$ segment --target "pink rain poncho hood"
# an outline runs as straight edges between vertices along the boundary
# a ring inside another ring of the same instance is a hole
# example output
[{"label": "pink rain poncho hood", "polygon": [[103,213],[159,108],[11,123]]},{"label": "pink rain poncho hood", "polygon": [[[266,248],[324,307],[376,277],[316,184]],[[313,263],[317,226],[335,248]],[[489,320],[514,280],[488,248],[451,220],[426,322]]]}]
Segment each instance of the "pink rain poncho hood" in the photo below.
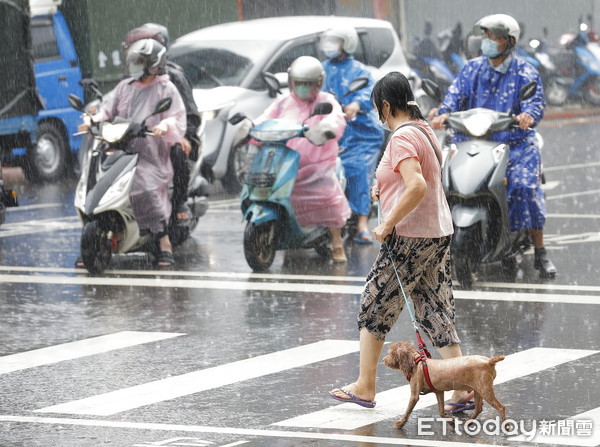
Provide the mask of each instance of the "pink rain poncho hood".
[{"label": "pink rain poncho hood", "polygon": [[164,230],[171,213],[171,205],[168,195],[168,185],[174,175],[170,159],[170,147],[183,139],[186,128],[186,111],[182,100],[176,88],[170,81],[168,75],[156,76],[152,82],[146,85],[126,79],[120,82],[111,93],[105,103],[97,119],[108,120],[118,117],[140,122],[151,114],[159,100],[168,97],[172,98],[171,107],[166,112],[147,118],[146,127],[151,128],[162,122],[167,125],[167,133],[161,138],[150,137],[134,139],[130,149],[140,154],[130,197],[134,214],[140,228],[149,230],[153,233],[159,233]]},{"label": "pink rain poncho hood", "polygon": [[[300,156],[300,163],[298,175],[291,196],[292,204],[298,220],[301,226],[315,225],[341,228],[350,216],[351,212],[346,198],[335,173],[336,161],[339,152],[338,141],[343,134],[346,124],[341,107],[330,93],[320,92],[314,102],[308,103],[297,99],[289,94],[277,100],[255,121],[257,124],[273,118],[283,118],[306,123],[310,129],[321,122],[326,123],[335,134],[336,138],[329,140],[322,146],[313,145],[307,138],[295,138],[287,142],[287,146],[297,151]],[[318,102],[330,102],[334,107],[332,113],[328,115],[317,115],[307,119],[310,115],[315,106]]]}]

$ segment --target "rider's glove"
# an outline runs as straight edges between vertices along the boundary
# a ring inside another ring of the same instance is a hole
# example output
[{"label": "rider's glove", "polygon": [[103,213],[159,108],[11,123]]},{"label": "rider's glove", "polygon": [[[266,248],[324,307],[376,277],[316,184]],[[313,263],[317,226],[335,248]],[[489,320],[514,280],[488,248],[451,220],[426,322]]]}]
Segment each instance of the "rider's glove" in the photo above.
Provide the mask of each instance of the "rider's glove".
[{"label": "rider's glove", "polygon": [[317,146],[321,146],[325,144],[328,140],[336,138],[336,135],[331,124],[322,121],[317,124],[308,130],[304,132],[304,136],[313,144]]}]

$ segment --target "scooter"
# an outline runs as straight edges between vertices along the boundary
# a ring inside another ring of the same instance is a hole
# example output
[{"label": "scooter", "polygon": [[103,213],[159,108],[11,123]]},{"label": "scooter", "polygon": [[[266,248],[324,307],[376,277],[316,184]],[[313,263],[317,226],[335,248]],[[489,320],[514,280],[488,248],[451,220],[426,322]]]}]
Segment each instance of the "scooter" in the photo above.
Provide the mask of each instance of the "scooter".
[{"label": "scooter", "polygon": [[578,33],[565,33],[560,37],[559,42],[561,47],[554,57],[562,83],[567,87],[569,95],[582,99],[593,105],[600,105],[600,45],[596,42],[590,42],[589,37],[587,24],[581,22]]},{"label": "scooter", "polygon": [[431,24],[426,21],[425,33],[425,37],[418,42],[415,46],[412,54],[407,55],[412,68],[421,78],[431,80],[444,89],[450,86],[455,76],[444,60],[442,55],[431,38]]},{"label": "scooter", "polygon": [[[442,170],[442,183],[451,210],[454,230],[451,252],[454,273],[463,287],[472,288],[473,274],[482,263],[501,262],[502,266],[519,280],[522,273],[518,262],[522,254],[531,244],[529,233],[526,229],[519,231],[510,231],[505,179],[510,150],[508,144],[492,141],[490,136],[496,132],[508,130],[515,125],[513,111],[499,112],[483,108],[476,108],[468,110],[450,113],[446,121],[448,130],[443,146],[444,158]],[[532,81],[521,89],[518,102],[528,99],[535,94],[537,84]],[[427,93],[441,101],[442,93],[437,85],[427,82],[425,86]],[[452,143],[452,136],[457,132],[470,137],[465,141]]]},{"label": "scooter", "polygon": [[[303,123],[299,123],[284,119],[270,119],[258,125],[252,125],[248,136],[264,144],[260,146],[251,145],[245,146],[249,152],[244,155],[245,162],[237,162],[238,167],[245,164],[247,171],[243,168],[238,171],[243,184],[241,195],[241,207],[244,218],[247,222],[243,240],[244,254],[249,266],[255,271],[264,271],[271,267],[276,251],[296,248],[315,249],[320,256],[327,258],[331,257],[330,234],[326,227],[301,227],[297,221],[291,200],[291,195],[298,172],[300,156],[297,152],[287,147],[286,142],[290,139],[303,136],[308,127]],[[311,116],[330,114],[333,106],[328,103],[317,103]],[[247,118],[244,114],[237,113],[228,120],[234,126]],[[277,82],[276,79],[264,78],[268,82]]]},{"label": "scooter", "polygon": [[441,31],[437,36],[442,57],[447,66],[455,76],[463,68],[466,63],[466,58],[463,51],[464,43],[462,36],[462,26],[459,21],[454,28],[449,28]]},{"label": "scooter", "polygon": [[[76,190],[74,205],[83,224],[81,240],[81,256],[86,269],[93,274],[100,274],[108,267],[113,253],[127,253],[142,251],[156,254],[157,245],[151,234],[140,230],[135,219],[129,197],[137,165],[139,154],[126,151],[134,139],[153,135],[145,125],[147,118],[140,123],[131,122],[117,117],[112,122],[92,123],[90,131],[93,136]],[[192,218],[184,223],[169,223],[168,232],[173,245],[180,244],[188,237],[208,208],[208,183],[199,175],[201,156],[192,169],[188,191],[188,205],[192,212]],[[151,116],[168,110],[171,104],[171,98],[165,98],[158,102]],[[69,103],[77,110],[84,112],[84,104],[77,96],[69,95]]]},{"label": "scooter", "polygon": [[2,175],[2,170],[0,167],[0,225],[5,222],[6,207],[14,207],[18,206],[17,196],[15,191],[11,190],[6,190],[4,187],[4,183]]}]

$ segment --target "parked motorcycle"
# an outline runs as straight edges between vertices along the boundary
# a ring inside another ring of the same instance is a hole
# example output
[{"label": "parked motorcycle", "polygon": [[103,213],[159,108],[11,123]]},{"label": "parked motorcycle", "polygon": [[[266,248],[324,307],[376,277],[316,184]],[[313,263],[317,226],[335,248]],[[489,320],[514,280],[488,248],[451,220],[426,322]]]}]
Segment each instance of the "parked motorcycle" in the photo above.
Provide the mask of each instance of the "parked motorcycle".
[{"label": "parked motorcycle", "polygon": [[449,28],[441,31],[437,36],[442,57],[447,66],[455,76],[463,68],[466,62],[466,58],[464,54],[464,41],[462,35],[462,26],[459,21],[454,28]]},{"label": "parked motorcycle", "polygon": [[[473,280],[473,274],[481,263],[499,262],[517,278],[523,273],[519,269],[518,258],[531,243],[528,230],[510,231],[509,216],[506,193],[506,171],[510,150],[508,144],[490,140],[490,136],[496,132],[508,130],[515,125],[513,112],[499,112],[483,108],[475,108],[469,110],[450,113],[446,121],[447,133],[443,147],[444,157],[442,172],[442,182],[452,214],[454,233],[451,251],[452,255],[453,270],[462,287],[471,288]],[[522,101],[532,97],[537,87],[536,83],[532,81],[521,89],[518,101]],[[424,87],[429,94],[441,101],[442,93],[437,85],[425,81]],[[469,137],[466,141],[452,143],[452,137],[457,131]]]},{"label": "parked motorcycle", "polygon": [[[238,157],[244,157],[244,162],[237,161],[238,172],[243,184],[241,195],[241,207],[244,218],[247,222],[243,240],[244,254],[249,266],[255,271],[264,271],[270,267],[274,259],[276,251],[296,248],[315,249],[318,254],[329,259],[331,255],[329,230],[325,227],[301,227],[297,221],[291,200],[291,195],[299,169],[300,154],[286,146],[286,142],[290,139],[303,136],[308,127],[303,123],[299,123],[284,119],[270,119],[258,125],[253,125],[248,136],[264,144],[260,146],[248,145],[238,149]],[[328,103],[318,103],[311,116],[329,114],[332,110],[332,105]],[[234,126],[247,118],[244,114],[237,113],[228,120]],[[277,82],[275,78],[265,77],[266,82]]]},{"label": "parked motorcycle", "polygon": [[[101,273],[108,267],[113,253],[126,253],[141,251],[156,254],[157,244],[150,233],[141,232],[135,219],[129,197],[135,173],[139,154],[128,151],[129,144],[135,139],[153,135],[143,122],[139,123],[131,122],[121,118],[116,118],[111,122],[92,123],[90,131],[93,137],[86,156],[79,182],[76,188],[75,207],[83,224],[81,240],[81,254],[84,265],[89,272],[95,274]],[[201,156],[192,167],[188,189],[188,205],[192,213],[192,218],[182,222],[169,222],[168,231],[171,242],[175,245],[182,243],[195,228],[201,216],[205,214],[208,208],[208,184],[200,174]],[[171,98],[165,98],[158,102],[151,116],[168,110],[171,104]],[[77,97],[69,94],[69,102],[76,110],[84,111],[84,103]]]},{"label": "parked motorcycle", "polygon": [[4,187],[4,183],[2,175],[2,170],[0,167],[0,225],[5,222],[6,207],[14,207],[18,206],[17,196],[15,191],[11,190],[6,190]]},{"label": "parked motorcycle", "polygon": [[554,57],[558,72],[561,77],[561,81],[566,87],[570,96],[572,96],[583,99],[593,105],[600,105],[600,45],[596,42],[590,42],[587,25],[581,22],[578,33],[565,33],[560,37],[559,42],[561,47]]}]

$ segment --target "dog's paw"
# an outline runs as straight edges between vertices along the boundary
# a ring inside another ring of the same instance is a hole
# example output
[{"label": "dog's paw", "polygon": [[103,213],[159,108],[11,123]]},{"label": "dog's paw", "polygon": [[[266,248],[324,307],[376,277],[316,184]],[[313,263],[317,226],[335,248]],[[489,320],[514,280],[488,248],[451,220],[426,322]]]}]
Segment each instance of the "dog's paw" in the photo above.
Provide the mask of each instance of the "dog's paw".
[{"label": "dog's paw", "polygon": [[402,429],[406,422],[406,419],[399,419],[401,420],[397,420],[394,426],[397,429]]}]

